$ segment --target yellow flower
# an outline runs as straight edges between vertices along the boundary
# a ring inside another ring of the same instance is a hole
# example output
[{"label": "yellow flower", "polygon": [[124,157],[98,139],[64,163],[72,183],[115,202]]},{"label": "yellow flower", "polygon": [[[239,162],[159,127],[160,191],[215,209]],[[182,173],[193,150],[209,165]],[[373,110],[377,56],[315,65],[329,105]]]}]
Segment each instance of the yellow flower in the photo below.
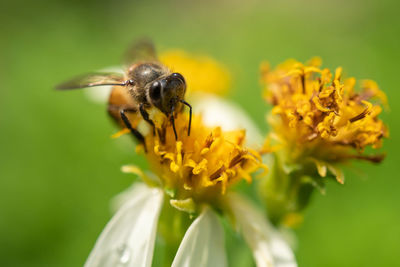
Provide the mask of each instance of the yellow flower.
[{"label": "yellow flower", "polygon": [[[231,186],[243,180],[251,182],[253,173],[260,169],[266,170],[259,153],[245,147],[245,130],[224,131],[221,129],[237,129],[247,118],[233,105],[229,105],[225,102],[219,102],[218,98],[209,94],[193,94],[198,91],[216,94],[226,93],[230,82],[230,75],[220,64],[207,57],[192,57],[181,51],[172,51],[161,56],[161,60],[175,71],[182,73],[188,85],[188,93],[185,98],[198,113],[204,114],[204,121],[200,115],[194,115],[190,120],[188,114],[183,113],[181,107],[176,106],[177,114],[172,118],[168,118],[155,108],[149,108],[149,117],[155,124],[154,131],[139,113],[128,115],[132,125],[144,136],[144,142],[137,146],[137,151],[141,151],[148,162],[151,172],[145,172],[136,166],[124,166],[121,171],[135,174],[142,178],[143,182],[135,182],[132,187],[118,196],[113,203],[117,211],[100,236],[85,265],[90,266],[107,265],[152,266],[156,235],[161,235],[164,245],[164,265],[179,267],[197,265],[200,261],[202,266],[219,266],[224,267],[228,265],[224,242],[224,228],[219,218],[223,216],[231,222],[244,238],[253,253],[256,264],[260,266],[296,265],[294,254],[276,229],[265,219],[264,214],[254,207],[251,202],[230,190]],[[218,109],[222,115],[210,119],[195,106],[202,102],[207,102],[207,110]],[[115,138],[131,132],[127,129],[123,129],[112,137]],[[273,249],[275,244],[279,244],[279,249]],[[256,127],[249,127],[251,133]]]},{"label": "yellow flower", "polygon": [[222,64],[207,56],[197,55],[191,55],[181,50],[171,50],[165,52],[160,55],[160,61],[173,70],[181,73],[185,77],[187,84],[188,94],[195,92],[200,92],[211,93],[219,95],[225,95],[230,87],[231,81],[230,73]]},{"label": "yellow flower", "polygon": [[[179,113],[175,120],[178,138],[176,142],[171,123],[166,120],[159,119],[160,124],[156,135],[150,133],[145,136],[145,141],[148,151],[145,155],[154,173],[158,175],[164,188],[173,191],[173,199],[198,202],[213,201],[221,195],[225,194],[227,188],[241,180],[251,181],[251,173],[262,167],[260,155],[255,151],[244,147],[245,134],[244,130],[225,132],[219,127],[212,129],[204,125],[200,116],[193,116],[190,137],[187,132],[188,118],[186,114]],[[175,202],[173,204],[183,204]]]},{"label": "yellow flower", "polygon": [[342,68],[337,68],[334,74],[325,68],[320,68],[321,61],[318,57],[305,64],[293,60],[289,60],[278,66],[275,70],[271,70],[267,63],[262,64],[262,81],[265,85],[264,98],[274,106],[268,119],[273,129],[273,135],[286,150],[288,154],[286,160],[292,163],[303,163],[308,160],[315,163],[321,176],[326,176],[326,168],[331,169],[332,173],[338,177],[338,170],[329,164],[353,158],[358,158],[376,161],[382,160],[382,156],[367,156],[362,154],[365,147],[370,146],[374,148],[379,148],[383,137],[388,137],[388,130],[378,116],[382,112],[381,104],[387,104],[387,99],[384,93],[380,90],[375,82],[369,80],[361,82],[361,90],[355,90],[356,81],[354,78],[342,79]]}]

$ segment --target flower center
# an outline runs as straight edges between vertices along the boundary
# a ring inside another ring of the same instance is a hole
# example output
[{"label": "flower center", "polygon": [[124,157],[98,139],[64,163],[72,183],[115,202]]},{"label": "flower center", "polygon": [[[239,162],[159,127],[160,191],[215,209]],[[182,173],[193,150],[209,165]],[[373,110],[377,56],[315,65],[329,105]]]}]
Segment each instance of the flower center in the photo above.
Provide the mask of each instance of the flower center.
[{"label": "flower center", "polygon": [[206,200],[211,201],[220,195],[224,194],[229,186],[243,179],[251,183],[251,173],[262,167],[261,159],[258,153],[244,147],[245,132],[242,130],[238,131],[224,132],[218,127],[211,129],[204,125],[200,116],[193,116],[191,133],[188,137],[187,132],[188,119],[186,114],[178,114],[175,121],[178,138],[176,142],[172,128],[168,120],[163,120],[156,135],[149,134],[145,137],[146,147],[151,148],[145,155],[154,171],[160,178],[164,187],[170,189],[174,192],[173,198],[180,199],[191,198],[198,201]]},{"label": "flower center", "polygon": [[361,150],[370,144],[375,148],[380,146],[381,138],[387,136],[387,130],[382,121],[377,118],[381,111],[379,103],[374,105],[371,101],[376,99],[385,105],[386,97],[374,81],[363,81],[360,92],[354,91],[355,79],[351,78],[341,81],[342,68],[337,68],[333,75],[328,69],[319,69],[320,60],[315,59],[305,65],[296,61],[287,61],[271,72],[268,67],[264,67],[262,78],[266,85],[265,98],[275,106],[271,112],[279,118],[270,118],[276,131],[279,128],[279,134],[284,135],[285,139],[303,143],[310,143],[317,139],[331,145],[339,145],[357,148]]}]

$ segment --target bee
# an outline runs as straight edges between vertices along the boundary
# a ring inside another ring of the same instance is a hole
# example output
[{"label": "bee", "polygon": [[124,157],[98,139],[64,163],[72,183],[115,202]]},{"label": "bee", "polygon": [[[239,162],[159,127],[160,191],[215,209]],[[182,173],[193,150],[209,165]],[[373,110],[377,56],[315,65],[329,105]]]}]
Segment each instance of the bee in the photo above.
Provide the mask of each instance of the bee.
[{"label": "bee", "polygon": [[89,73],[72,79],[57,86],[56,90],[64,90],[85,88],[99,86],[113,86],[109,97],[108,106],[108,113],[117,123],[128,128],[134,137],[140,142],[144,144],[144,136],[133,126],[131,114],[139,114],[153,129],[155,135],[156,127],[149,115],[148,110],[154,107],[166,115],[172,125],[176,141],[178,138],[174,121],[175,113],[182,108],[181,104],[186,105],[190,110],[189,116],[188,135],[190,135],[192,112],[192,106],[184,100],[186,89],[186,83],[184,77],[179,73],[173,72],[161,63],[157,58],[154,45],[145,39],[134,44],[124,57],[127,68],[124,73]]}]

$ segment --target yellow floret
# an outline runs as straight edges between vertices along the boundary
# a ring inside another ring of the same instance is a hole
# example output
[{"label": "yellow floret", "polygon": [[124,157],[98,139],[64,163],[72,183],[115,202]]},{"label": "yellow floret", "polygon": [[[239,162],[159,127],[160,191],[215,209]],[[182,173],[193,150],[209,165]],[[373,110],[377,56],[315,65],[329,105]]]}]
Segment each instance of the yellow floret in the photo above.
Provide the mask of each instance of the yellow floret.
[{"label": "yellow floret", "polygon": [[160,59],[163,63],[174,71],[179,72],[185,77],[187,83],[188,93],[189,94],[196,92],[202,92],[211,93],[219,95],[223,95],[227,94],[231,81],[230,73],[225,66],[213,59],[207,56],[195,55],[190,55],[190,54],[180,50],[171,50],[161,54]]},{"label": "yellow floret", "polygon": [[387,98],[374,81],[369,80],[361,82],[361,90],[355,90],[356,81],[353,77],[342,81],[342,67],[336,68],[334,75],[327,69],[320,68],[321,60],[315,57],[308,64],[303,64],[294,60],[289,60],[278,66],[275,70],[271,70],[268,63],[263,63],[261,67],[262,81],[265,86],[263,96],[274,106],[268,120],[272,125],[273,135],[278,136],[280,141],[285,140],[286,150],[292,163],[303,160],[311,160],[328,163],[343,161],[350,158],[361,158],[375,161],[383,157],[367,156],[362,154],[365,147],[370,146],[374,148],[380,147],[382,138],[388,136],[388,129],[378,117],[382,109],[381,104],[387,105]]}]

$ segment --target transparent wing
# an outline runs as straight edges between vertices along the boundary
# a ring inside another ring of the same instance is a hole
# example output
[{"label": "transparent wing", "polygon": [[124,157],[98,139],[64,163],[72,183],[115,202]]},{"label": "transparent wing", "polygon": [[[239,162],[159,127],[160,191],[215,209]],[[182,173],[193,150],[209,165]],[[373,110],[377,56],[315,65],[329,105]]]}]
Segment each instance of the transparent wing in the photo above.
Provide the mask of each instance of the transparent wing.
[{"label": "transparent wing", "polygon": [[74,78],[70,80],[56,86],[56,90],[62,90],[77,89],[96,86],[113,85],[125,85],[124,76],[120,73],[89,73]]},{"label": "transparent wing", "polygon": [[148,39],[142,39],[133,43],[133,44],[127,51],[124,56],[124,63],[129,66],[139,61],[158,61],[156,51],[153,43]]}]

